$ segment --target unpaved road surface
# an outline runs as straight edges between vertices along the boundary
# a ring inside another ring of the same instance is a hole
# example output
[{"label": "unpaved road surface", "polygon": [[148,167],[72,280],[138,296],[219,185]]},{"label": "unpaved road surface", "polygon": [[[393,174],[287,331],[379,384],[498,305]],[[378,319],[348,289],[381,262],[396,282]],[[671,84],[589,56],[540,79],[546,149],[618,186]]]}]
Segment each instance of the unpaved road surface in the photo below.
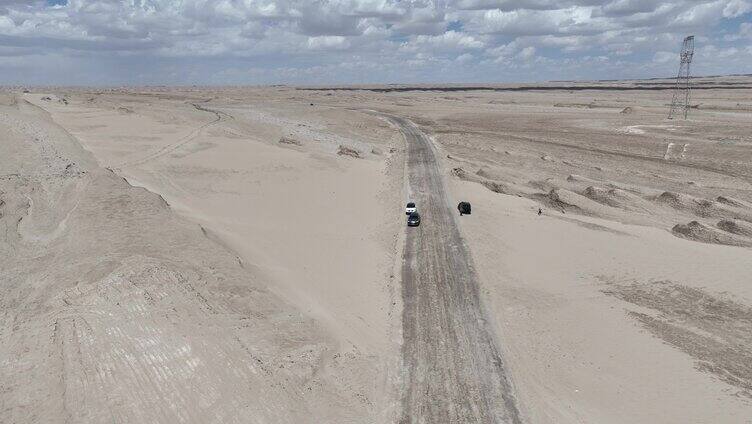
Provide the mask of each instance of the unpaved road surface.
[{"label": "unpaved road surface", "polygon": [[417,203],[423,221],[419,227],[408,228],[402,268],[404,310],[403,315],[403,330],[404,334],[403,359],[408,371],[403,401],[403,422],[450,422],[454,423],[521,422],[519,411],[497,346],[479,300],[477,279],[469,253],[462,240],[450,208],[443,182],[430,140],[410,121],[397,117],[388,118],[401,129],[406,139],[408,183],[411,199]]}]

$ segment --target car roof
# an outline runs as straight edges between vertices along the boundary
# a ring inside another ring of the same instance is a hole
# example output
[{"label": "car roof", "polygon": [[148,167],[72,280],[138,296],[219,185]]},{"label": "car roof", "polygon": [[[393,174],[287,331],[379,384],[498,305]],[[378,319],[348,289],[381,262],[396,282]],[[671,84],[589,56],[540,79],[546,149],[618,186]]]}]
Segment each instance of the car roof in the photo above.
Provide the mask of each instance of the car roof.
[{"label": "car roof", "polygon": [[409,207],[415,206],[415,203],[413,202],[408,202],[407,205]]}]

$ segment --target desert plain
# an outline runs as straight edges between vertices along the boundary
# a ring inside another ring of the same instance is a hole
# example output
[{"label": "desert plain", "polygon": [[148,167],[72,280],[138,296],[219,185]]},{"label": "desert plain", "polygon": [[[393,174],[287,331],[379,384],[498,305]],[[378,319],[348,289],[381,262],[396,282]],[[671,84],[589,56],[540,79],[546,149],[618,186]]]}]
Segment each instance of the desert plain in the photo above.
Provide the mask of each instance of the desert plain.
[{"label": "desert plain", "polygon": [[[568,82],[522,85],[252,87],[4,88],[0,100],[0,422],[173,423],[275,423],[510,422],[541,423],[752,423],[752,76],[695,78],[688,118],[667,119],[673,84],[667,80]],[[423,220],[419,227],[405,227],[405,202],[416,201]],[[458,216],[456,203],[471,202],[472,215]]]}]

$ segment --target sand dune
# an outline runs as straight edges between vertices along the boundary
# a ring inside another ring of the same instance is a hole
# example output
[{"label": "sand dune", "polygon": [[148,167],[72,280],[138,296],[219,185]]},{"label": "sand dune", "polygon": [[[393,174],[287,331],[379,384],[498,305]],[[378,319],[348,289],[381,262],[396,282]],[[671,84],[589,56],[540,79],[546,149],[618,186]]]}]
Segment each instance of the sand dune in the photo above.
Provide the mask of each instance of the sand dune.
[{"label": "sand dune", "polygon": [[[3,158],[15,157],[2,163],[4,174],[0,182],[4,231],[2,263],[2,333],[0,373],[4,388],[0,421],[7,422],[148,422],[205,421],[246,422],[248,416],[276,422],[299,422],[310,419],[339,420],[366,414],[325,374],[337,345],[319,324],[295,311],[289,304],[267,290],[236,256],[205,237],[197,226],[177,217],[161,196],[130,185],[122,178],[97,166],[93,158],[42,112],[24,104],[0,107],[3,136]],[[320,406],[331,401],[344,405],[338,412]]]},{"label": "sand dune", "polygon": [[[385,420],[394,412],[392,395],[398,376],[392,375],[398,342],[393,339],[391,318],[397,305],[390,279],[396,234],[375,232],[365,242],[335,210],[348,207],[352,225],[358,225],[357,207],[370,207],[375,221],[381,223],[378,195],[382,164],[369,160],[351,174],[346,165],[312,152],[310,157],[276,147],[256,147],[258,172],[207,167],[215,150],[201,145],[238,140],[206,135],[206,131],[224,119],[207,117],[207,107],[174,105],[181,118],[199,121],[187,131],[162,118],[171,106],[163,104],[151,110],[129,102],[129,114],[116,107],[99,108],[70,95],[70,104],[47,102],[40,96],[31,99],[50,109],[55,120],[69,125],[73,138],[45,112],[23,100],[3,109],[2,128],[11,132],[2,157],[16,160],[3,162],[1,218],[11,236],[3,240],[4,263],[3,326],[23,323],[21,330],[3,334],[2,356],[15,358],[32,348],[36,353],[23,359],[33,363],[46,356],[62,358],[30,371],[15,360],[0,367],[6,388],[0,421],[23,422],[28,419],[27,401],[37,405],[37,415],[49,422],[66,415],[76,422],[97,422],[111,415],[121,422],[208,422],[247,422],[248,416],[260,422],[369,422]],[[273,197],[244,206],[231,202],[253,182],[267,181],[271,191],[288,182],[298,184],[294,169],[307,174],[309,195]],[[357,188],[371,203],[351,197],[348,187],[326,184],[350,173],[349,184],[357,180],[359,172],[366,180]],[[264,235],[247,229],[240,240],[228,219],[242,223],[250,210]],[[147,134],[164,134],[131,144],[128,136],[134,124]],[[308,225],[322,213],[330,214],[329,228]],[[370,291],[367,306],[358,308],[352,294]],[[32,377],[43,387],[60,387],[52,391],[22,387]],[[214,208],[240,212],[234,217],[223,213],[211,218]],[[124,178],[98,166],[97,161],[115,167]],[[356,205],[346,206],[333,190],[337,190]],[[33,289],[14,284],[33,277]],[[274,269],[293,260],[300,268]],[[285,286],[289,280],[308,282],[302,286]],[[75,109],[68,120],[59,118]],[[349,261],[342,249],[352,252]],[[335,278],[336,268],[345,273]],[[182,160],[181,168],[170,165]],[[81,143],[95,155],[81,149]]]}]

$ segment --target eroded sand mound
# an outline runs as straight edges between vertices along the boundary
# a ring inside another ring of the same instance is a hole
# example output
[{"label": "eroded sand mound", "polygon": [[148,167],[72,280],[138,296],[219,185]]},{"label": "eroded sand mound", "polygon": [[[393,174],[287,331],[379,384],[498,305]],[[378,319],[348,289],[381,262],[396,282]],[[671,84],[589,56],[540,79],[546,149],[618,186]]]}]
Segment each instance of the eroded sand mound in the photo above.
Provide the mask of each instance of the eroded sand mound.
[{"label": "eroded sand mound", "polygon": [[577,205],[577,199],[569,195],[570,193],[575,194],[565,190],[557,189],[553,189],[546,195],[545,199],[549,205],[563,211],[567,211],[584,212],[582,208]]},{"label": "eroded sand mound", "polygon": [[678,193],[666,191],[657,196],[655,200],[660,203],[677,209],[683,209],[687,203],[687,197]]},{"label": "eroded sand mound", "polygon": [[734,234],[748,237],[752,237],[752,225],[741,221],[727,220],[722,220],[717,223],[717,227],[727,232]]},{"label": "eroded sand mound", "polygon": [[[624,218],[623,210],[629,210],[643,212],[650,210],[651,204],[635,194],[616,188],[603,188],[592,186],[586,188],[583,195],[560,186],[562,182],[552,178],[528,181],[526,185],[521,185],[494,180],[487,178],[495,175],[482,168],[473,174],[460,167],[452,168],[451,173],[462,180],[479,183],[491,191],[497,193],[526,197],[540,202],[550,208],[561,211],[599,217]],[[579,181],[593,181],[580,176],[570,175],[567,180],[568,182]]]},{"label": "eroded sand mound", "polygon": [[575,213],[583,215],[598,216],[608,215],[607,206],[602,205],[591,200],[586,197],[571,191],[561,188],[553,188],[547,193],[536,193],[528,197],[537,200],[550,208],[555,209],[564,213]]},{"label": "eroded sand mound", "polygon": [[606,188],[594,186],[589,186],[583,191],[583,195],[592,200],[611,207],[638,212],[652,212],[655,208],[650,202],[639,196],[629,191],[618,188]]},{"label": "eroded sand mound", "polygon": [[677,236],[686,239],[705,243],[726,245],[733,246],[752,246],[752,242],[718,231],[697,221],[692,221],[687,224],[677,224],[672,229],[672,233]]},{"label": "eroded sand mound", "polygon": [[731,219],[739,219],[747,221],[752,221],[752,209],[744,207],[743,203],[730,201],[724,197],[724,202],[717,202],[710,200],[697,198],[684,194],[666,191],[654,199],[658,203],[686,213],[695,215],[704,218]]},{"label": "eroded sand mound", "polygon": [[473,175],[460,167],[452,168],[452,174],[464,181],[469,181],[479,183],[491,191],[500,194],[519,194],[519,190],[510,187],[509,185],[486,177],[487,174],[482,168]]},{"label": "eroded sand mound", "polygon": [[452,174],[463,180],[471,180],[470,174],[467,171],[460,167],[456,167],[451,170]]},{"label": "eroded sand mound", "polygon": [[715,201],[729,206],[743,208],[748,208],[752,209],[752,204],[747,202],[726,196],[718,196]]},{"label": "eroded sand mound", "polygon": [[570,212],[594,216],[610,216],[614,214],[610,207],[596,202],[586,197],[566,189],[560,188],[555,188],[550,190],[547,194],[536,196],[538,200],[542,201],[550,207],[557,209],[563,212]]},{"label": "eroded sand mound", "polygon": [[618,207],[622,206],[622,203],[618,201],[617,197],[620,197],[615,189],[606,189],[601,187],[589,186],[584,190],[583,194],[587,197],[599,203],[614,207]]}]

